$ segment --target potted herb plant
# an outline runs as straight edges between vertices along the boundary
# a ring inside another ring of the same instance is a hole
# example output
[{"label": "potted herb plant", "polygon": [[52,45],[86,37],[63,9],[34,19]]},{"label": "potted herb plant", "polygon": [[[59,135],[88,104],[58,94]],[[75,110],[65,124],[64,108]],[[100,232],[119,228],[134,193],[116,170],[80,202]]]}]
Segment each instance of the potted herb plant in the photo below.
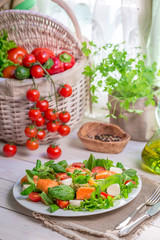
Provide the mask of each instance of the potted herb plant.
[{"label": "potted herb plant", "polygon": [[90,48],[88,48],[87,43],[83,41],[82,46],[82,51],[87,57],[92,56],[93,60],[96,59],[97,63],[93,62],[92,64],[85,67],[83,74],[90,77],[90,84],[91,102],[98,102],[98,97],[96,94],[99,88],[108,93],[108,99],[107,106],[110,113],[105,117],[110,117],[110,122],[118,125],[130,135],[133,140],[146,141],[153,135],[157,127],[155,116],[156,98],[158,94],[158,87],[156,86],[157,70],[157,65],[155,61],[150,67],[145,62],[146,56],[138,51],[135,58],[129,58],[127,53],[122,44],[112,45],[114,44],[107,44],[101,47],[97,47],[93,42],[89,42]]}]

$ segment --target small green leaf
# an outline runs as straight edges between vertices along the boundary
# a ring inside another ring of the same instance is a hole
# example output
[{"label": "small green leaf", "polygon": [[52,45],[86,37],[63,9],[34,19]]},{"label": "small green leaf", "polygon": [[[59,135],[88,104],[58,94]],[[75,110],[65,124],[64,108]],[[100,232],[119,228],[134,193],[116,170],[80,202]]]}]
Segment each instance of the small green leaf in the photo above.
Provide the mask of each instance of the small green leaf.
[{"label": "small green leaf", "polygon": [[44,67],[46,69],[50,69],[54,64],[53,60],[50,58],[45,62]]},{"label": "small green leaf", "polygon": [[50,209],[48,210],[52,213],[58,210],[59,208],[57,204],[52,204],[51,206],[50,204]]},{"label": "small green leaf", "polygon": [[35,184],[33,180],[33,176],[34,176],[31,170],[26,170],[27,176],[29,183],[33,184],[34,186]]},{"label": "small green leaf", "polygon": [[65,172],[66,172],[65,168],[61,165],[57,163],[58,164],[51,164],[50,166],[56,173]]},{"label": "small green leaf", "polygon": [[39,194],[45,203],[46,205],[50,205],[53,204],[53,200],[52,202],[51,200],[44,191],[40,194]]},{"label": "small green leaf", "polygon": [[34,188],[35,190],[35,185],[36,184],[32,185],[27,188],[20,193],[20,194],[24,196],[29,195],[32,191],[33,193]]},{"label": "small green leaf", "polygon": [[97,83],[98,87],[102,87],[102,80],[99,80]]}]

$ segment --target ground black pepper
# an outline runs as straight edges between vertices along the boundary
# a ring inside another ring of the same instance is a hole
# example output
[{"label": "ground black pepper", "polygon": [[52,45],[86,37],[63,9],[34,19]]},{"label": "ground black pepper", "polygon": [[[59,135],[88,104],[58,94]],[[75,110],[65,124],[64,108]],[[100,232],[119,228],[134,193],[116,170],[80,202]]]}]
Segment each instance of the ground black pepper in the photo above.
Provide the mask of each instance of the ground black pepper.
[{"label": "ground black pepper", "polygon": [[103,142],[111,142],[120,141],[121,139],[121,137],[114,135],[106,134],[102,134],[100,135],[96,135],[92,137],[88,136],[89,138],[99,140]]}]

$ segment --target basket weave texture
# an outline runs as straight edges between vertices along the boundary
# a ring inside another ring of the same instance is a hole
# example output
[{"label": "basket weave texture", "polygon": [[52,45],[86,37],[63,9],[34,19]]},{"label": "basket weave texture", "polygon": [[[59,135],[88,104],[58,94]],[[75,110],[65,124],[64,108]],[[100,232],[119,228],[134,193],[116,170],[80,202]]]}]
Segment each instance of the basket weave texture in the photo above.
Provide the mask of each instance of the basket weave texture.
[{"label": "basket weave texture", "polygon": [[[0,30],[4,29],[8,31],[9,39],[15,41],[17,45],[24,47],[30,53],[35,47],[45,47],[53,50],[55,54],[57,54],[62,51],[67,51],[74,55],[76,59],[75,65],[70,69],[64,72],[52,76],[57,89],[61,83],[66,83],[72,86],[73,92],[71,96],[67,98],[65,98],[58,96],[58,110],[61,111],[66,109],[71,115],[71,119],[68,124],[72,129],[76,127],[82,118],[88,98],[88,80],[83,76],[82,72],[86,64],[87,64],[85,59],[82,55],[78,39],[65,27],[62,24],[51,18],[42,14],[29,11],[9,10],[0,12]],[[24,133],[25,126],[30,125],[31,121],[28,116],[28,112],[32,105],[26,98],[26,93],[28,89],[32,88],[33,84],[32,79],[26,79],[22,81],[11,79],[6,79],[0,78],[0,140],[7,142],[12,142],[16,144],[23,145],[26,143],[26,137]],[[45,78],[36,79],[35,81],[41,96],[48,100],[51,108],[55,108],[56,106],[54,97],[49,98],[49,93],[54,94],[53,84]],[[56,133],[47,132],[45,139],[39,143],[44,144],[57,140],[61,136]]]}]

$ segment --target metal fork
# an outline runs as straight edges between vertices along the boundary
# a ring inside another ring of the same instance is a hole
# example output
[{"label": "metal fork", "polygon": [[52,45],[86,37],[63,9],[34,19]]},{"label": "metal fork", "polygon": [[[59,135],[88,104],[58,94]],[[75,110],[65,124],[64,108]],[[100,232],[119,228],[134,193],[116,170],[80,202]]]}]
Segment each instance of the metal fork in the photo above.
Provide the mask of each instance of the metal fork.
[{"label": "metal fork", "polygon": [[158,187],[148,200],[139,206],[125,219],[120,223],[115,226],[116,231],[117,230],[120,229],[124,227],[129,223],[132,218],[140,209],[146,205],[149,206],[151,206],[155,204],[159,201],[160,201],[160,187]]}]

